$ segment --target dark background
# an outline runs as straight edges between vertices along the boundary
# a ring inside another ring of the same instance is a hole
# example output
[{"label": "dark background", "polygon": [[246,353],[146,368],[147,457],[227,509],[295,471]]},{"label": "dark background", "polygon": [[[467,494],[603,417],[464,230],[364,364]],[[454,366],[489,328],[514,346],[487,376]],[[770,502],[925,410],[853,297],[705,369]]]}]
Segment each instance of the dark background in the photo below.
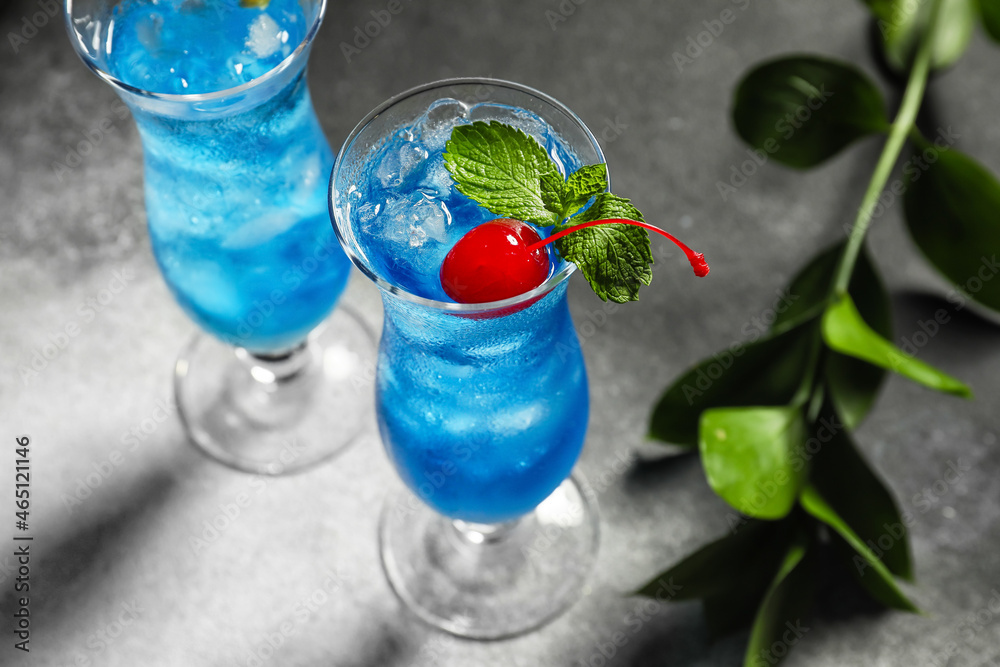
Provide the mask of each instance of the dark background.
[{"label": "dark background", "polygon": [[[332,1],[312,55],[310,81],[315,107],[335,148],[370,108],[408,87],[444,77],[489,75],[532,85],[565,102],[602,138],[615,192],[633,199],[649,220],[679,234],[711,262],[711,276],[696,281],[681,256],[660,238],[654,284],[637,303],[608,312],[579,278],[571,288],[571,305],[584,341],[593,402],[588,441],[579,469],[599,491],[603,530],[600,557],[581,601],[556,622],[524,638],[493,644],[467,643],[428,629],[406,616],[382,579],[374,531],[383,495],[397,486],[372,425],[358,445],[331,464],[292,478],[260,480],[225,470],[194,453],[169,409],[172,360],[194,328],[169,297],[149,252],[142,205],[141,148],[132,120],[122,115],[112,90],[88,72],[71,48],[58,15],[15,51],[7,37],[46,5],[35,0],[0,4],[0,381],[1,489],[13,479],[13,437],[28,432],[34,441],[32,653],[15,653],[5,619],[0,664],[61,665],[245,665],[270,642],[280,645],[266,664],[295,666],[498,665],[739,665],[745,633],[711,645],[697,603],[675,604],[649,614],[624,593],[726,529],[726,506],[708,489],[696,458],[649,464],[664,450],[645,442],[647,416],[660,390],[694,361],[745,338],[795,271],[816,251],[842,237],[870,174],[880,141],[869,139],[816,170],[802,174],[768,163],[725,202],[715,186],[748,157],[728,118],[733,86],[750,65],[773,55],[807,51],[848,59],[878,76],[869,48],[869,20],[861,2],[596,0],[483,1],[403,0],[403,10],[349,63],[341,49],[386,1]],[[787,661],[789,665],[930,665],[954,643],[950,666],[994,664],[1000,653],[1000,615],[987,609],[1000,580],[999,329],[967,312],[951,312],[951,319],[919,352],[920,357],[969,382],[978,398],[970,403],[942,396],[893,377],[857,437],[860,446],[916,520],[912,530],[918,584],[905,587],[928,615],[881,613],[835,578],[826,586],[823,610]],[[957,145],[1000,174],[999,52],[979,33],[961,64],[932,81],[929,105],[960,137]],[[910,338],[944,303],[947,286],[929,269],[903,231],[898,204],[876,222],[868,242],[892,291],[897,338]],[[23,378],[18,368],[71,321],[82,329],[37,377]],[[681,71],[672,58],[728,6],[738,17]],[[377,328],[381,307],[374,288],[355,277],[345,296]],[[226,529],[200,547],[192,541],[244,491],[253,499]],[[109,286],[118,270],[127,286],[87,322],[78,309]],[[9,557],[0,554],[0,591],[7,620],[12,586]],[[93,146],[73,169],[58,168],[89,135]],[[610,660],[603,660],[617,631],[626,638]],[[950,463],[966,469],[955,482],[943,482]],[[133,428],[143,435],[134,451],[122,443]],[[619,475],[616,460],[648,460]]]}]

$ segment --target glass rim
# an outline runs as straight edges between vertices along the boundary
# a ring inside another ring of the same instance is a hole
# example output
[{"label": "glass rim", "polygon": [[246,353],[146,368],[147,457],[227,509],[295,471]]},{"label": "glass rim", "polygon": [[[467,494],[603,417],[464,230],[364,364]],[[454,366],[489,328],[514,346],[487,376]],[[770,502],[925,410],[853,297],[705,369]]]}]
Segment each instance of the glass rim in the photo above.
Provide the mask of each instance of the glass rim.
[{"label": "glass rim", "polygon": [[590,141],[601,163],[607,163],[602,150],[593,133],[577,114],[556,99],[529,86],[501,79],[485,77],[456,77],[434,81],[414,87],[393,96],[371,110],[352,130],[338,153],[331,175],[328,193],[328,199],[333,227],[343,249],[354,265],[381,290],[411,303],[439,310],[465,314],[478,314],[511,308],[540,298],[568,279],[577,269],[576,264],[564,260],[564,266],[536,288],[516,296],[497,301],[467,304],[441,301],[427,297],[420,296],[390,282],[373,271],[356,251],[342,229],[340,217],[334,204],[336,192],[335,185],[345,154],[359,136],[372,121],[391,107],[411,97],[432,90],[461,85],[483,85],[506,88],[535,97],[567,116],[571,121],[579,126]]},{"label": "glass rim", "polygon": [[75,29],[73,14],[74,0],[65,0],[64,18],[67,31],[70,35],[74,49],[86,65],[98,76],[114,87],[144,98],[175,103],[187,103],[223,100],[229,97],[247,92],[276,78],[289,69],[314,40],[325,15],[328,0],[318,0],[319,4],[318,12],[303,38],[292,52],[281,61],[262,75],[240,85],[206,93],[195,93],[183,94],[154,92],[127,83],[116,77],[99,65],[81,42],[80,33]]}]

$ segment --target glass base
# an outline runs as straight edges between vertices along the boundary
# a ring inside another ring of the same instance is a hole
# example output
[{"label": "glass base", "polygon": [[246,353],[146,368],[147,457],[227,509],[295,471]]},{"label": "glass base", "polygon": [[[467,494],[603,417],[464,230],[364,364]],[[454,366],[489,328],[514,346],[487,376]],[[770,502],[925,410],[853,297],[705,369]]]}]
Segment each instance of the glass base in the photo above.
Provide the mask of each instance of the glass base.
[{"label": "glass base", "polygon": [[207,335],[197,334],[181,354],[175,366],[175,389],[178,411],[191,441],[208,456],[230,467],[259,474],[278,475],[299,471],[324,461],[343,451],[367,426],[372,410],[375,355],[375,337],[357,315],[340,305],[298,348],[275,356],[254,355],[241,348],[235,348]]},{"label": "glass base", "polygon": [[380,548],[383,567],[391,586],[403,603],[423,621],[457,636],[485,640],[503,639],[532,631],[557,617],[576,601],[597,555],[599,532],[596,506],[582,494],[579,484],[569,477],[529,515],[511,523],[484,525],[453,521],[434,512],[408,491],[389,498],[380,519]]}]

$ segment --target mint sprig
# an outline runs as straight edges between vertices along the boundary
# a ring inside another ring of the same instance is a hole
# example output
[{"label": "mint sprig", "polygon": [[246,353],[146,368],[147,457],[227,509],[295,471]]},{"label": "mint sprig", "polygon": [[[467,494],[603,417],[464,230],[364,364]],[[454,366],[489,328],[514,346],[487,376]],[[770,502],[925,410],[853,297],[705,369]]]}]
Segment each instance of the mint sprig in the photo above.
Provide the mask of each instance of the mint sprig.
[{"label": "mint sprig", "polygon": [[548,208],[542,193],[542,177],[560,178],[557,166],[538,143],[519,129],[502,123],[478,121],[472,124],[456,127],[446,145],[445,164],[459,191],[477,202],[498,216],[514,218],[540,226],[550,226],[560,221],[556,213]]},{"label": "mint sprig", "polygon": [[[576,264],[594,291],[602,300],[620,303],[636,300],[640,287],[651,283],[653,258],[647,231],[643,228],[625,224],[609,224],[584,228],[553,242],[561,257]],[[555,226],[554,233],[580,223],[612,218],[619,218],[644,222],[642,215],[628,200],[603,191],[593,204],[568,224]]]},{"label": "mint sprig", "polygon": [[[541,227],[553,227],[556,232],[578,223],[613,218],[643,221],[642,215],[628,200],[606,192],[608,187],[606,166],[602,164],[584,166],[564,178],[555,163],[537,141],[517,128],[495,121],[479,121],[454,128],[444,154],[445,164],[458,190],[498,216],[514,218]],[[637,300],[639,287],[651,284],[653,258],[646,229],[623,224],[611,224],[581,229],[554,242],[561,257],[576,264],[596,294],[602,299],[621,303]],[[578,212],[592,199],[592,203],[583,213]]]}]

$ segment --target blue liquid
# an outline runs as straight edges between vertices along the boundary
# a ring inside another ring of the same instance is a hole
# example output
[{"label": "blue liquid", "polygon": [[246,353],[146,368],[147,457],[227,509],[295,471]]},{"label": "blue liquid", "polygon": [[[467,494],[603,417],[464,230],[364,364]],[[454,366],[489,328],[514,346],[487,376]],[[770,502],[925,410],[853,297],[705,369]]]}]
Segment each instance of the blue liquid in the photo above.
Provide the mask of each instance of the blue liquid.
[{"label": "blue liquid", "polygon": [[[509,521],[531,511],[569,475],[581,451],[588,419],[589,403],[586,373],[566,301],[565,281],[537,302],[518,312],[490,318],[457,315],[410,302],[383,291],[385,318],[377,371],[376,406],[381,435],[389,456],[405,483],[431,507],[449,517],[481,524]],[[535,115],[508,107],[476,106],[455,121],[456,102],[442,99],[412,127],[401,129],[367,161],[348,196],[360,249],[376,273],[410,293],[447,302],[437,274],[445,255],[464,232],[496,216],[454,190],[440,155],[453,124],[492,116],[530,131],[560,164],[572,171],[579,162]]]},{"label": "blue liquid", "polygon": [[[295,346],[330,313],[346,283],[350,265],[330,227],[325,191],[334,158],[313,110],[305,79],[303,58],[298,70],[275,95],[249,90],[250,104],[231,115],[165,114],[153,112],[126,95],[144,142],[146,209],[154,253],[166,280],[181,306],[202,328],[225,341],[258,352],[275,352]],[[238,8],[238,1],[162,0],[151,7],[125,2],[114,11],[110,45],[102,65],[123,82],[152,92],[176,94],[207,93],[240,86],[274,68],[298,46],[310,26],[297,0],[272,0],[266,11]]]},{"label": "blue liquid", "polygon": [[114,24],[104,29],[103,46],[108,49],[107,34],[111,35],[110,49],[103,54],[108,71],[126,83],[141,89],[162,94],[212,93],[235,87],[261,77],[290,55],[304,38],[310,26],[298,0],[272,0],[265,9],[239,7],[239,0],[155,0],[141,4],[133,0],[126,0],[115,7],[107,21]]},{"label": "blue liquid", "polygon": [[377,371],[376,406],[381,435],[389,456],[405,483],[429,505],[445,516],[477,523],[501,523],[530,512],[569,475],[581,451],[588,421],[589,403],[586,372],[566,302],[566,282],[530,307],[517,313],[491,319],[475,319],[434,311],[389,295],[384,298],[386,313]]}]

